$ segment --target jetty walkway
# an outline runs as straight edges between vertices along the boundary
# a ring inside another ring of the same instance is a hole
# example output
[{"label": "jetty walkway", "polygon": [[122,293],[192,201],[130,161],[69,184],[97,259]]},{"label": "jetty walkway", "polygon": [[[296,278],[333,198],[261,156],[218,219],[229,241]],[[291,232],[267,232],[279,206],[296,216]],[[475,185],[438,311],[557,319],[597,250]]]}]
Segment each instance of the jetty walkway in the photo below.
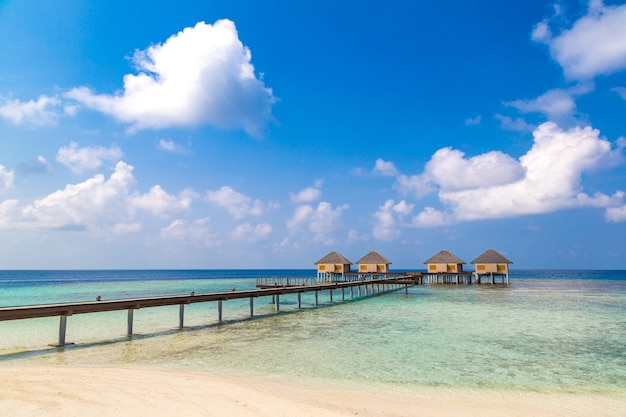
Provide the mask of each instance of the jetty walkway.
[{"label": "jetty walkway", "polygon": [[183,329],[185,306],[194,303],[217,302],[218,322],[222,322],[223,301],[249,298],[249,317],[254,318],[254,300],[264,297],[270,297],[270,303],[274,305],[275,312],[279,313],[281,296],[296,295],[298,309],[302,308],[302,294],[313,292],[315,296],[314,306],[319,306],[319,292],[328,293],[330,305],[334,302],[334,294],[340,294],[341,300],[345,300],[347,291],[350,298],[375,295],[404,288],[407,293],[409,287],[423,282],[420,274],[381,274],[360,277],[359,279],[329,282],[302,282],[301,278],[285,277],[257,279],[257,289],[247,290],[216,292],[200,294],[191,293],[187,295],[148,297],[142,298],[80,302],[25,306],[5,307],[0,308],[0,321],[28,319],[48,317],[60,317],[58,339],[57,343],[50,346],[62,347],[66,345],[67,318],[73,315],[82,314],[127,310],[127,336],[133,335],[133,313],[137,309],[179,305],[178,327]]}]

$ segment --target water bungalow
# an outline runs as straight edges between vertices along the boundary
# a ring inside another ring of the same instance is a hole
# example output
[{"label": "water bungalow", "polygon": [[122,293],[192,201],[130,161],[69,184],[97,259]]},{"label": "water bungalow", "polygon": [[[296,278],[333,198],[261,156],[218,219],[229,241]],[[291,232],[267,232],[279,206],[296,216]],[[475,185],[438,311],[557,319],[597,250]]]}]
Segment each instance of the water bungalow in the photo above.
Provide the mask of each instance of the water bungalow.
[{"label": "water bungalow", "polygon": [[483,276],[489,276],[491,280],[491,284],[495,284],[495,276],[501,276],[503,281],[506,280],[506,284],[509,284],[509,270],[508,265],[514,263],[493,249],[489,249],[471,262],[475,267],[474,276],[477,283],[480,283]]},{"label": "water bungalow", "polygon": [[363,257],[356,262],[358,269],[358,273],[389,273],[389,266],[392,262],[386,258],[375,251],[371,251]]},{"label": "water bungalow", "polygon": [[466,281],[471,279],[471,273],[467,272],[463,272],[463,265],[467,263],[447,250],[442,250],[435,255],[424,262],[427,266],[427,282],[433,283],[431,282],[437,283],[441,280],[442,283],[452,283],[452,281],[458,284],[460,280]]},{"label": "water bungalow", "polygon": [[345,281],[344,276],[350,273],[352,262],[336,251],[333,251],[328,254],[316,262],[317,268],[317,279],[321,281],[337,281],[337,276],[340,277],[339,281]]}]

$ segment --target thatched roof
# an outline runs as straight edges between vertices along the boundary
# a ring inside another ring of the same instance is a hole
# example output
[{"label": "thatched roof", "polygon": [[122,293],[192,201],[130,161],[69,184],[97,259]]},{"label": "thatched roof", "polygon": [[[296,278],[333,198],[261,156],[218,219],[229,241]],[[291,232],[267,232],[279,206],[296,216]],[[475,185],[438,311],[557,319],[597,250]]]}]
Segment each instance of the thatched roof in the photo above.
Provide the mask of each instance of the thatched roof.
[{"label": "thatched roof", "polygon": [[493,249],[489,249],[470,263],[475,264],[479,263],[482,264],[496,264],[500,263],[501,264],[505,263],[508,264],[514,263]]},{"label": "thatched roof", "polygon": [[337,264],[350,265],[353,263],[352,262],[334,250],[316,262],[315,265],[322,264]]},{"label": "thatched roof", "polygon": [[375,251],[371,251],[366,255],[356,262],[356,264],[384,264],[388,265],[393,263]]},{"label": "thatched roof", "polygon": [[447,250],[443,250],[438,253],[429,259],[423,262],[425,264],[465,264],[465,262]]}]

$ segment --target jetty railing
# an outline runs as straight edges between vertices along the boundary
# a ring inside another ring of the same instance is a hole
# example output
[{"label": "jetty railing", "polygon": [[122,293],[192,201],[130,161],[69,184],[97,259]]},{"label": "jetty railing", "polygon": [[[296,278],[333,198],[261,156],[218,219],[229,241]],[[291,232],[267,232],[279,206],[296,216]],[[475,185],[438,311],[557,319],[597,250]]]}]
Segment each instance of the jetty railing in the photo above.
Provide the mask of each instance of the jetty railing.
[{"label": "jetty railing", "polygon": [[143,298],[112,300],[104,300],[40,305],[5,307],[0,308],[0,321],[27,319],[60,316],[58,342],[52,346],[66,346],[67,318],[73,315],[91,313],[127,310],[127,335],[133,335],[133,319],[135,310],[146,308],[179,305],[179,328],[184,328],[184,314],[185,306],[193,303],[218,302],[218,322],[222,322],[222,312],[223,302],[228,300],[249,298],[249,318],[254,317],[254,298],[270,296],[276,312],[280,312],[280,296],[290,294],[297,294],[297,308],[302,309],[301,293],[314,292],[315,296],[315,307],[319,304],[319,291],[328,291],[330,303],[333,304],[333,292],[341,290],[341,299],[345,300],[345,290],[349,289],[350,298],[354,298],[355,288],[357,297],[373,295],[405,288],[408,293],[408,286],[421,283],[413,277],[406,276],[400,277],[374,279],[363,281],[354,281],[327,283],[317,285],[277,286],[247,290],[230,291],[199,294],[191,293],[187,295],[148,297]]},{"label": "jetty railing", "polygon": [[274,276],[270,277],[258,277],[256,280],[256,286],[260,288],[266,287],[281,286],[302,286],[317,285],[318,283],[315,277],[293,277]]}]

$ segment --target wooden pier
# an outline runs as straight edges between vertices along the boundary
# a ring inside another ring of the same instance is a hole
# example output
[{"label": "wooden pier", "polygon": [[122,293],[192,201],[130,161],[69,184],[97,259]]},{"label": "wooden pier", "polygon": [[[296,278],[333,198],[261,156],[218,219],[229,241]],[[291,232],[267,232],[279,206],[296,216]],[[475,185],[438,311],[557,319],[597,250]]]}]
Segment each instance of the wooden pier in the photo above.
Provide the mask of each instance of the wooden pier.
[{"label": "wooden pier", "polygon": [[60,317],[57,343],[52,345],[59,347],[66,345],[67,318],[73,315],[81,314],[127,310],[127,333],[130,337],[133,333],[134,310],[145,308],[179,305],[178,324],[179,329],[184,327],[184,314],[185,306],[194,303],[218,302],[218,322],[222,322],[223,301],[249,298],[249,318],[254,317],[254,300],[263,297],[270,297],[270,303],[274,305],[275,312],[279,313],[281,296],[293,294],[297,295],[297,308],[302,309],[301,294],[315,292],[315,306],[319,306],[319,292],[328,292],[330,305],[334,302],[334,293],[340,293],[342,302],[346,297],[346,289],[350,298],[375,295],[404,288],[408,294],[408,286],[422,283],[421,277],[407,274],[401,275],[395,274],[390,276],[368,279],[307,285],[293,281],[284,284],[262,285],[258,288],[253,290],[230,291],[199,294],[192,293],[188,295],[167,296],[114,300],[99,300],[95,301],[26,306],[4,307],[0,309],[0,321],[27,319],[49,317]]}]

